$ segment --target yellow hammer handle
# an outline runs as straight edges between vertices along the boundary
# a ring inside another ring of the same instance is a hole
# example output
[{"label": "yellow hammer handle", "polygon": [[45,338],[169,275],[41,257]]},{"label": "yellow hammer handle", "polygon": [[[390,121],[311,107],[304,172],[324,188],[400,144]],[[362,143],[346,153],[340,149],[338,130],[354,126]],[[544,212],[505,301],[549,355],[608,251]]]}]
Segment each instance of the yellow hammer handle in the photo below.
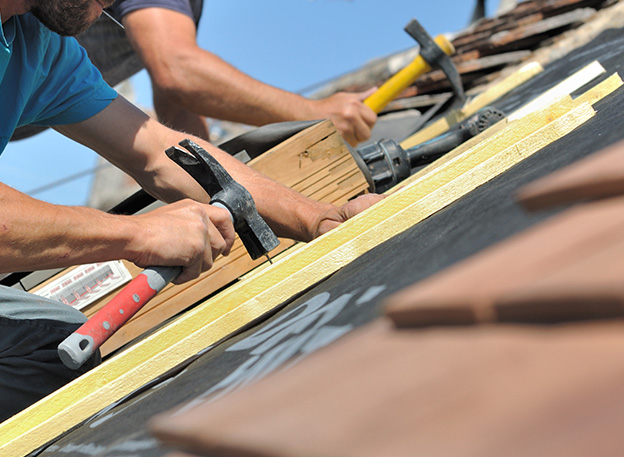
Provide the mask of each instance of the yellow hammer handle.
[{"label": "yellow hammer handle", "polygon": [[[425,73],[431,70],[431,66],[419,55],[409,64],[389,79],[374,93],[364,100],[364,103],[374,111],[378,113],[391,101],[393,100],[409,86],[419,77]],[[454,54],[455,50],[451,42],[442,35],[438,35],[434,40],[439,47],[448,55]]]}]

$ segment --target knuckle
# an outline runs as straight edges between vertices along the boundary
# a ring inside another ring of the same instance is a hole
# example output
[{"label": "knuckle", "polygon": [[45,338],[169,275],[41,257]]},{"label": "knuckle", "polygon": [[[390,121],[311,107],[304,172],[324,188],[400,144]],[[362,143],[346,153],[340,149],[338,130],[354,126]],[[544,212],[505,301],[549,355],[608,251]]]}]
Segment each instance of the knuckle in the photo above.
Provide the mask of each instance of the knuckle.
[{"label": "knuckle", "polygon": [[356,119],[357,117],[357,112],[356,107],[352,104],[348,104],[345,108],[343,112],[343,116],[348,120],[352,121]]},{"label": "knuckle", "polygon": [[231,219],[229,211],[224,208],[218,208],[217,206],[216,217],[219,223],[226,223],[230,221],[231,221]]},{"label": "knuckle", "polygon": [[207,217],[207,213],[204,207],[200,203],[192,201],[190,205],[189,204],[189,209],[191,213],[197,217],[202,218],[203,218]]},{"label": "knuckle", "polygon": [[202,271],[206,271],[212,268],[213,264],[213,258],[210,256],[206,256],[202,265]]},{"label": "knuckle", "polygon": [[223,252],[224,252],[227,246],[225,241],[222,237],[218,237],[210,240],[210,244],[213,256],[213,257],[217,257],[219,255]]}]

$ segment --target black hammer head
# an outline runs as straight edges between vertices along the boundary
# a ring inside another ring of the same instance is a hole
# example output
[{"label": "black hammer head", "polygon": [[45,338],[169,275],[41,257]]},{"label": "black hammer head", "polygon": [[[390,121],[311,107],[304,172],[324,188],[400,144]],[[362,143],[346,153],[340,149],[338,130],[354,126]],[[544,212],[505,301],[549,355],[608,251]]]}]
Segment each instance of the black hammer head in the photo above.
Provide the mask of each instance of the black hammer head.
[{"label": "black hammer head", "polygon": [[466,99],[461,79],[457,70],[450,57],[442,50],[416,19],[412,19],[409,24],[404,28],[406,32],[420,44],[420,54],[427,63],[433,68],[440,68],[449,79],[452,89],[455,94],[462,102]]},{"label": "black hammer head", "polygon": [[186,139],[179,143],[186,151],[175,146],[166,150],[167,156],[186,171],[204,188],[211,198],[211,204],[218,203],[228,209],[232,217],[235,229],[253,260],[267,254],[279,244],[279,240],[268,225],[258,213],[253,199],[250,193],[233,179],[221,164],[205,150],[190,140]]}]

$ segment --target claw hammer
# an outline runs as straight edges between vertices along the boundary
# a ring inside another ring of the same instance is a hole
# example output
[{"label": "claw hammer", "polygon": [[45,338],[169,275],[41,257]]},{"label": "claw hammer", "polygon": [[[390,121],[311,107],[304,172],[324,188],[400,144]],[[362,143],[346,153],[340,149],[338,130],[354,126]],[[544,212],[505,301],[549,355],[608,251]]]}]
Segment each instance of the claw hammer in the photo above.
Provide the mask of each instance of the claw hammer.
[{"label": "claw hammer", "polygon": [[462,101],[466,100],[460,75],[449,56],[455,53],[455,49],[451,42],[443,35],[438,35],[434,40],[416,19],[412,19],[404,30],[420,44],[420,53],[415,59],[388,80],[376,91],[364,100],[365,104],[378,114],[389,102],[393,100],[418,78],[433,68],[440,68],[448,78],[454,93]]},{"label": "claw hammer", "polygon": [[[166,155],[191,175],[206,191],[211,197],[210,204],[226,209],[229,213],[236,232],[253,260],[267,254],[279,244],[279,240],[257,211],[253,198],[247,190],[233,179],[214,157],[192,141],[186,139],[179,143],[186,151],[175,146],[166,150]],[[181,267],[154,266],[145,269],[128,284],[112,299],[84,324],[62,342],[58,347],[58,353],[61,360],[68,368],[77,370],[90,358],[101,345],[181,272]]]}]

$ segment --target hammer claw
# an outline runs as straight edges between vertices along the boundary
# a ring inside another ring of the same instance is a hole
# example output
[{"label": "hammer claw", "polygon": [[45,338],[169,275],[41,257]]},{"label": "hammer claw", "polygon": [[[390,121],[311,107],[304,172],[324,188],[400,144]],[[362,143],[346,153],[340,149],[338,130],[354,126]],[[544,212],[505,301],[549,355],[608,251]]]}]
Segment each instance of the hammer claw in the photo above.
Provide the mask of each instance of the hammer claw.
[{"label": "hammer claw", "polygon": [[169,148],[165,151],[168,157],[175,162],[194,178],[206,191],[211,197],[218,192],[227,184],[226,179],[218,173],[218,169],[222,168],[219,163],[202,148],[190,140],[186,139],[179,143],[186,151],[180,148],[174,146]]},{"label": "hammer claw", "polygon": [[279,244],[279,240],[258,213],[252,196],[245,188],[236,182],[216,159],[200,146],[190,140],[186,139],[179,143],[188,152],[176,147],[169,148],[166,152],[169,157],[186,171],[204,188],[211,198],[210,204],[221,206],[229,211],[236,231],[252,259],[256,259],[267,254]]},{"label": "hammer claw", "polygon": [[437,36],[434,41],[417,20],[412,20],[405,28],[406,32],[420,44],[420,53],[414,60],[390,78],[373,94],[363,102],[374,111],[378,113],[391,101],[400,94],[420,76],[433,68],[440,68],[450,80],[453,90],[458,98],[465,102],[465,96],[461,79],[458,72],[449,56],[455,52],[453,45],[442,35]]},{"label": "hammer claw", "polygon": [[432,68],[439,67],[449,79],[454,93],[462,102],[466,99],[461,78],[449,55],[455,52],[451,43],[445,41],[445,45],[448,49],[442,49],[431,37],[417,20],[412,19],[404,30],[420,44],[420,54],[424,60],[428,62]]}]

